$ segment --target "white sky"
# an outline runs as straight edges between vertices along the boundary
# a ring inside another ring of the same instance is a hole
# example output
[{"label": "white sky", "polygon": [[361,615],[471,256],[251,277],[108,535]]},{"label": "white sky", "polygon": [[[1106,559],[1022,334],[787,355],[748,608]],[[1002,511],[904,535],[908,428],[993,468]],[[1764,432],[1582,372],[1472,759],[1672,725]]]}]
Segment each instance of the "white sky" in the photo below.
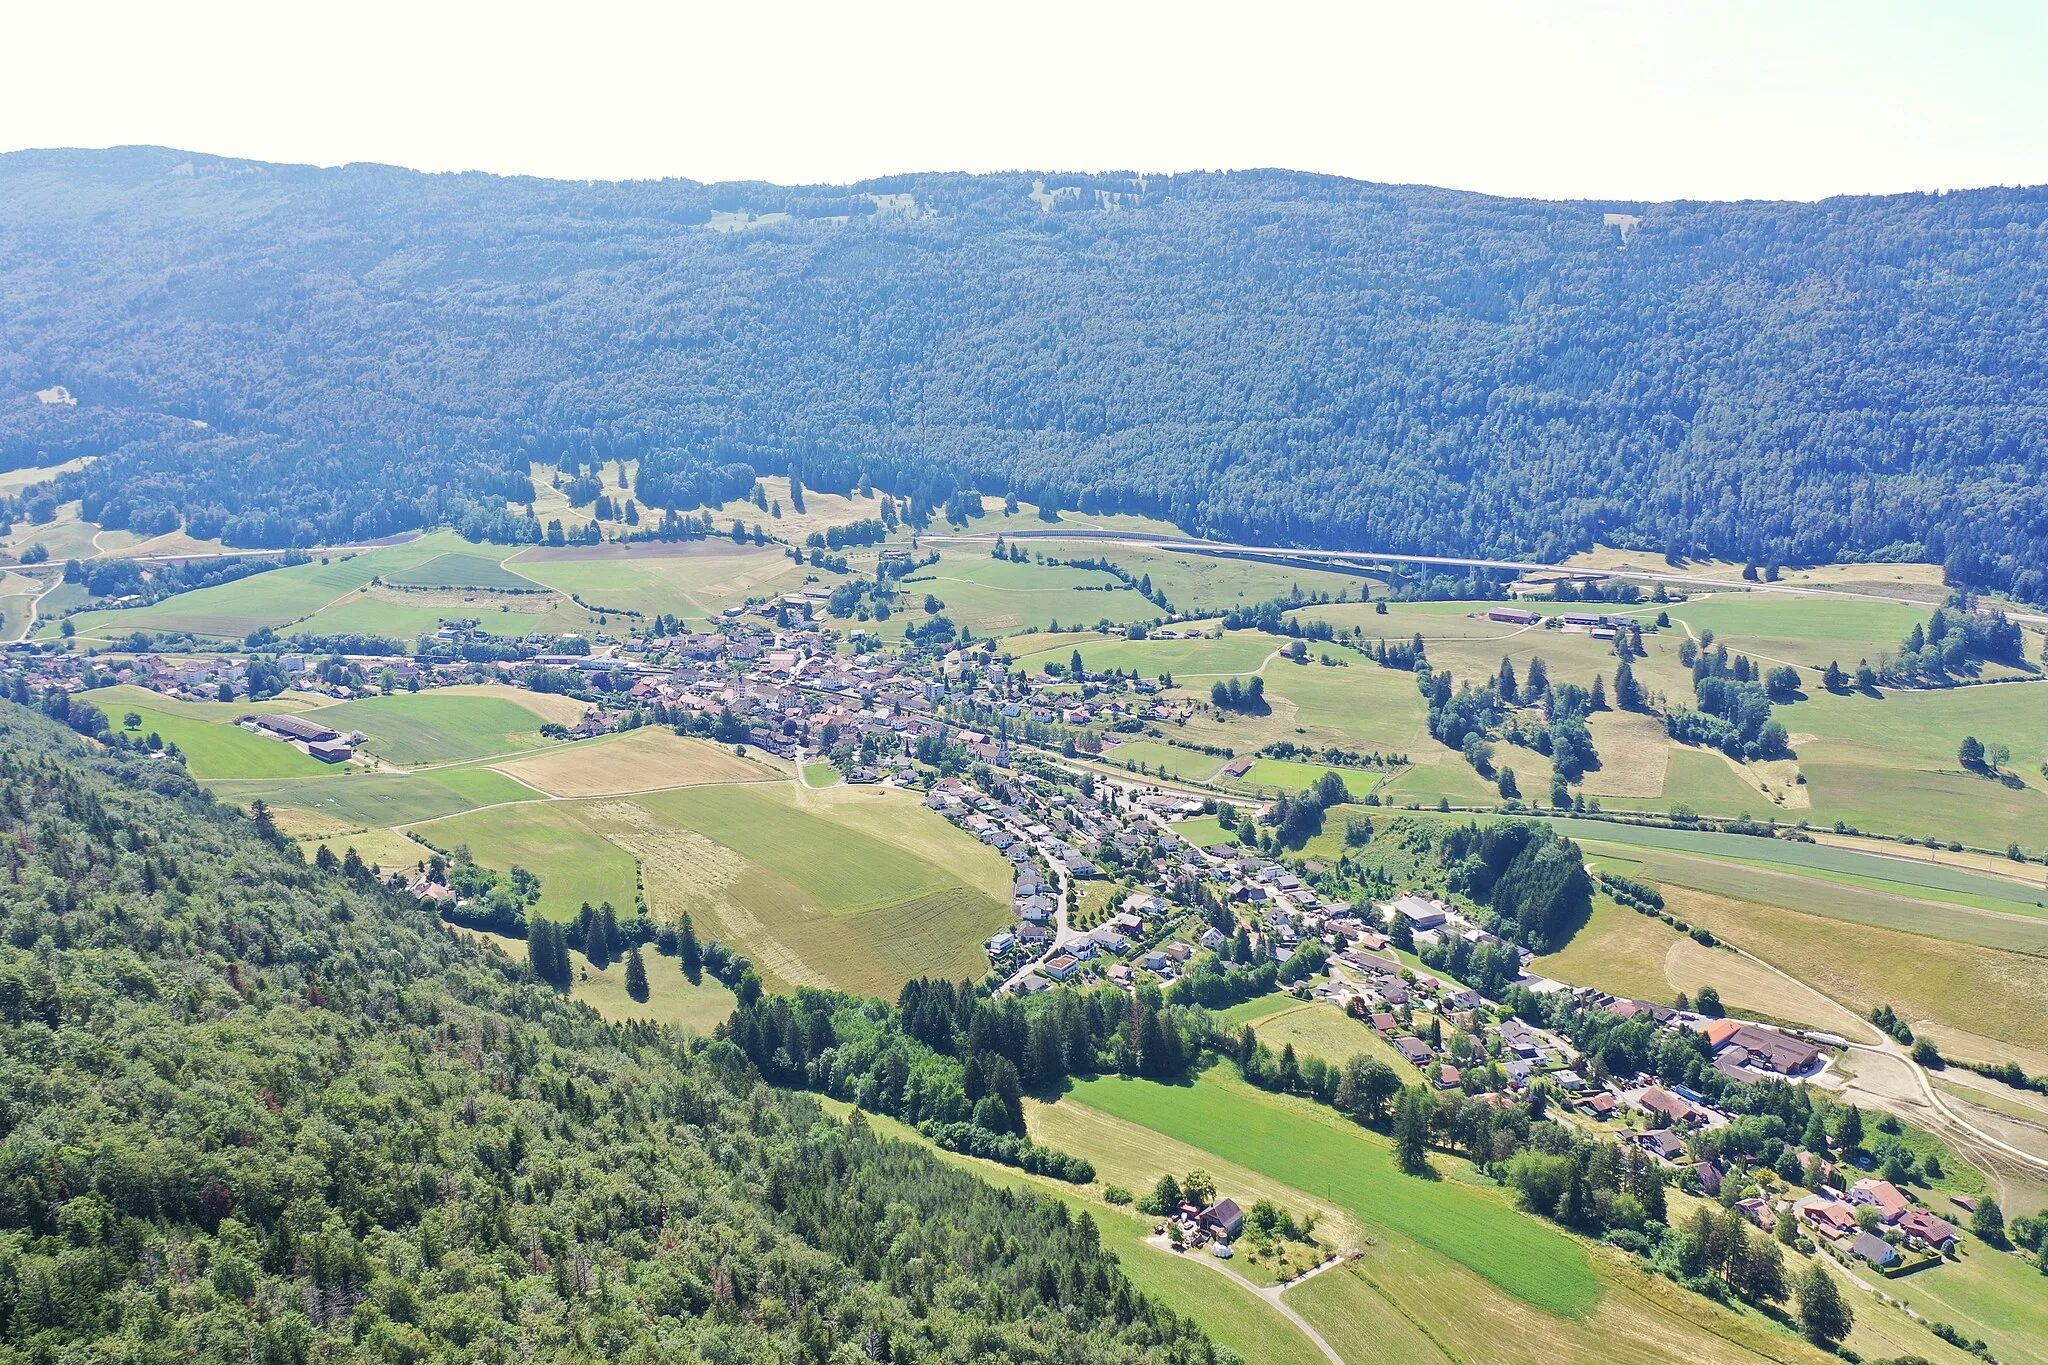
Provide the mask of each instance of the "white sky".
[{"label": "white sky", "polygon": [[152,143],[262,159],[330,164],[357,161],[580,178],[669,176],[829,183],[909,170],[1291,168],[1534,196],[1639,199],[1777,197],[2048,182],[2048,0],[1728,0],[1660,5],[1603,0],[1397,4],[1078,0],[859,0],[648,4],[220,3],[17,6],[1,23],[0,149]]}]

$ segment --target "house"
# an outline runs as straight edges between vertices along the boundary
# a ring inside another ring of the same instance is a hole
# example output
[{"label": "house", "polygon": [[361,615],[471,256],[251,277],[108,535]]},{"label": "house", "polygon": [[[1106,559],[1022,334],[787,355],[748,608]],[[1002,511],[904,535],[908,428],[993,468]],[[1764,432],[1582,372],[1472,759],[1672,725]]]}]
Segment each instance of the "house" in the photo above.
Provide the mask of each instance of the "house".
[{"label": "house", "polygon": [[1014,934],[1006,931],[997,934],[988,942],[987,951],[992,956],[1000,956],[1012,950],[1017,945],[1017,940]]},{"label": "house", "polygon": [[1777,1222],[1777,1216],[1767,1200],[1759,1197],[1752,1197],[1737,1201],[1734,1208],[1755,1225],[1767,1232],[1775,1229]]},{"label": "house", "polygon": [[1233,1199],[1224,1198],[1199,1213],[1197,1220],[1199,1225],[1210,1230],[1217,1236],[1225,1240],[1234,1240],[1242,1230],[1245,1217],[1244,1212]]},{"label": "house", "polygon": [[1699,1122],[1704,1116],[1703,1111],[1689,1101],[1661,1087],[1650,1087],[1631,1097],[1631,1102],[1646,1112],[1663,1119],[1668,1125],[1681,1126]]},{"label": "house", "polygon": [[1882,1238],[1868,1231],[1859,1232],[1850,1244],[1849,1249],[1853,1254],[1875,1266],[1882,1267],[1890,1265],[1900,1259],[1897,1250]]},{"label": "house", "polygon": [[1885,1224],[1897,1223],[1912,1207],[1911,1202],[1893,1183],[1887,1180],[1864,1178],[1856,1181],[1846,1196],[1847,1202],[1853,1205],[1870,1205],[1878,1208]]},{"label": "house", "polygon": [[1436,1083],[1439,1088],[1446,1089],[1455,1089],[1462,1085],[1462,1076],[1458,1068],[1446,1062],[1439,1069]]},{"label": "house", "polygon": [[1813,1044],[1770,1030],[1746,1024],[1737,1026],[1724,1040],[1714,1042],[1717,1048],[1727,1050],[1739,1048],[1747,1055],[1743,1063],[1757,1069],[1787,1076],[1802,1075],[1820,1060],[1821,1050]]},{"label": "house", "polygon": [[1418,1067],[1426,1066],[1434,1055],[1429,1046],[1420,1039],[1410,1036],[1402,1036],[1392,1040],[1395,1046],[1410,1063]]},{"label": "house", "polygon": [[1619,1107],[1613,1095],[1604,1090],[1580,1098],[1575,1104],[1580,1112],[1597,1119],[1604,1119],[1612,1116]]},{"label": "house", "polygon": [[1820,1233],[1832,1239],[1856,1233],[1859,1226],[1854,1210],[1847,1204],[1827,1199],[1815,1199],[1806,1203],[1800,1211],[1805,1220]]},{"label": "house", "polygon": [[1945,1252],[1953,1249],[1958,1239],[1958,1228],[1926,1210],[1912,1209],[1900,1218],[1897,1226],[1903,1234],[1918,1239],[1936,1250]]},{"label": "house", "polygon": [[1063,983],[1071,979],[1079,972],[1081,965],[1080,960],[1068,953],[1061,953],[1044,964],[1043,971],[1053,979]]},{"label": "house", "polygon": [[1640,1148],[1667,1161],[1675,1161],[1685,1153],[1684,1144],[1678,1135],[1667,1129],[1658,1129],[1638,1134],[1634,1140]]}]

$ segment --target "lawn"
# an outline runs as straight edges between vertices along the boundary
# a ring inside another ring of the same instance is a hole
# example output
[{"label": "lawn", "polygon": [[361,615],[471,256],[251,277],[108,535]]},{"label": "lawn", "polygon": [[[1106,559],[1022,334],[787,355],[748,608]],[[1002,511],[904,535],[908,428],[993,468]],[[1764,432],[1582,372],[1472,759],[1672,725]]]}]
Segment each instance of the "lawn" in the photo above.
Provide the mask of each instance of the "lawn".
[{"label": "lawn", "polygon": [[815,761],[805,763],[803,770],[804,781],[810,786],[820,788],[838,785],[843,779],[843,775],[835,764],[828,761]]},{"label": "lawn", "polygon": [[540,716],[507,696],[446,693],[430,690],[373,697],[324,709],[318,719],[345,734],[358,729],[369,736],[368,751],[387,762],[408,766],[464,760],[532,749],[545,743],[539,734]]},{"label": "lawn", "polygon": [[1453,1179],[1424,1180],[1403,1175],[1395,1168],[1388,1142],[1326,1111],[1268,1096],[1210,1071],[1189,1086],[1109,1077],[1079,1082],[1061,1103],[1080,1103],[1166,1134],[1330,1200],[1369,1227],[1382,1226],[1465,1265],[1516,1299],[1562,1318],[1583,1318],[1594,1311],[1605,1293],[1585,1249],[1566,1234],[1511,1208],[1501,1194]]},{"label": "lawn", "polygon": [[1399,1053],[1364,1022],[1353,1018],[1337,1006],[1322,1002],[1296,1003],[1294,1008],[1271,1012],[1254,1024],[1259,1037],[1277,1053],[1284,1047],[1292,1044],[1298,1056],[1317,1056],[1331,1065],[1342,1066],[1355,1056],[1363,1055],[1396,1067],[1398,1075],[1407,1076],[1406,1065]]},{"label": "lawn", "polygon": [[335,768],[276,739],[246,731],[233,723],[233,716],[250,713],[248,706],[221,706],[219,714],[208,719],[189,714],[194,708],[188,703],[177,713],[161,705],[164,699],[148,690],[122,686],[79,694],[102,711],[115,729],[124,729],[125,716],[131,712],[141,716],[141,726],[125,730],[134,739],[153,732],[185,753],[188,771],[197,779],[242,778],[286,778],[336,772]]},{"label": "lawn", "polygon": [[1385,774],[1384,770],[1341,767],[1290,760],[1260,759],[1235,785],[1258,790],[1303,791],[1316,784],[1329,772],[1337,772],[1354,799],[1361,801],[1374,790]]},{"label": "lawn", "polygon": [[[1033,563],[1012,563],[965,546],[946,546],[939,561],[902,581],[903,609],[878,628],[892,636],[901,636],[904,625],[925,615],[918,606],[928,593],[945,603],[944,615],[979,636],[1009,635],[1030,628],[1045,630],[1055,621],[1093,625],[1105,619],[1116,623],[1155,620],[1163,611],[1107,572]],[[1059,552],[1086,558],[1087,550],[1068,547]]]},{"label": "lawn", "polygon": [[1142,764],[1144,773],[1192,782],[1204,782],[1214,778],[1227,760],[1222,757],[1177,747],[1156,740],[1136,740],[1102,750],[1100,761],[1111,766],[1137,771]]}]

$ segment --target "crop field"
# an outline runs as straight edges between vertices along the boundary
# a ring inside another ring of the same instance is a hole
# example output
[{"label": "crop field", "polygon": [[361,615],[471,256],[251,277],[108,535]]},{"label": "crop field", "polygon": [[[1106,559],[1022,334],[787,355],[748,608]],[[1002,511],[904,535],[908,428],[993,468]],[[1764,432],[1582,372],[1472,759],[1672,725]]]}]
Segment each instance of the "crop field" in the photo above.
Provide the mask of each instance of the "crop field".
[{"label": "crop field", "polygon": [[1420,1180],[1404,1176],[1394,1166],[1389,1144],[1327,1111],[1263,1094],[1210,1071],[1189,1086],[1110,1078],[1078,1082],[1062,1103],[1079,1103],[1116,1115],[1327,1199],[1369,1228],[1383,1226],[1472,1270],[1517,1300],[1560,1318],[1585,1318],[1599,1306],[1605,1292],[1584,1248],[1566,1234],[1514,1210],[1499,1193],[1454,1179]]},{"label": "crop field", "polygon": [[1673,748],[1661,719],[1645,713],[1610,711],[1595,713],[1587,722],[1603,766],[1587,774],[1582,786],[1587,796],[1655,798],[1663,795]]},{"label": "crop field", "polygon": [[200,704],[176,702],[139,687],[117,686],[79,694],[105,714],[114,728],[123,729],[126,714],[132,712],[142,717],[141,725],[127,731],[134,738],[154,732],[186,753],[188,771],[197,779],[293,777],[335,772],[335,768],[278,740],[246,731],[233,723],[235,717],[253,712],[247,704]]},{"label": "crop field", "polygon": [[1034,670],[1046,663],[1068,664],[1074,650],[1080,651],[1087,670],[1137,671],[1141,677],[1154,680],[1167,673],[1179,680],[1243,677],[1257,672],[1287,641],[1264,633],[1239,631],[1226,634],[1222,638],[1129,640],[1092,634],[1077,636],[1062,635],[1041,646],[1021,638],[1010,645],[1018,664]]},{"label": "crop field", "polygon": [[1894,857],[1836,845],[1581,819],[1547,817],[1559,831],[1587,845],[1613,845],[1620,856],[1641,859],[1644,850],[1661,850],[1732,863],[1773,865],[1815,876],[1842,879],[1846,885],[1873,887],[1910,895],[1951,899],[1958,904],[2030,915],[2041,915],[2042,892],[2036,879],[1995,875],[1911,856]]},{"label": "crop field", "polygon": [[495,689],[497,696],[480,693],[450,694],[439,689],[372,697],[323,708],[319,720],[345,734],[358,730],[369,736],[368,751],[387,762],[407,766],[463,760],[532,749],[547,743],[539,735],[540,715],[513,699],[514,689]]},{"label": "crop field", "polygon": [[646,615],[673,614],[701,621],[751,597],[791,591],[802,586],[809,571],[794,564],[781,546],[737,546],[726,540],[575,547],[532,547],[507,559],[505,569],[577,596],[594,607],[636,610]]},{"label": "crop field", "polygon": [[294,625],[288,634],[338,635],[367,633],[406,641],[436,631],[444,622],[475,619],[483,630],[501,638],[522,636],[537,631],[545,633],[586,632],[594,628],[597,618],[556,595],[493,595],[456,590],[406,590],[368,585],[347,594]]},{"label": "crop field", "polygon": [[642,791],[689,784],[773,781],[782,775],[765,760],[743,759],[705,740],[679,737],[660,726],[643,728],[565,745],[544,753],[495,764],[496,769],[546,793],[560,797],[584,797]]},{"label": "crop field", "polygon": [[503,568],[504,553],[500,550],[487,553],[472,551],[449,551],[419,564],[386,576],[386,582],[402,586],[440,588],[500,589],[534,590],[542,585]]}]

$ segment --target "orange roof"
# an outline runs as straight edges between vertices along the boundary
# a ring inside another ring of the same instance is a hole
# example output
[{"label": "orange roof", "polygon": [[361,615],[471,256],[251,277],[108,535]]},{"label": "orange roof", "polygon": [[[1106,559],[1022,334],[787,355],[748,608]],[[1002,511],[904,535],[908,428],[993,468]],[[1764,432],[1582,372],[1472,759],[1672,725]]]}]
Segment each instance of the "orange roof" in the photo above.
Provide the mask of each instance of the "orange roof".
[{"label": "orange roof", "polygon": [[1714,1021],[1704,1030],[1705,1036],[1712,1046],[1718,1047],[1734,1035],[1742,1027],[1737,1021],[1723,1018]]}]

